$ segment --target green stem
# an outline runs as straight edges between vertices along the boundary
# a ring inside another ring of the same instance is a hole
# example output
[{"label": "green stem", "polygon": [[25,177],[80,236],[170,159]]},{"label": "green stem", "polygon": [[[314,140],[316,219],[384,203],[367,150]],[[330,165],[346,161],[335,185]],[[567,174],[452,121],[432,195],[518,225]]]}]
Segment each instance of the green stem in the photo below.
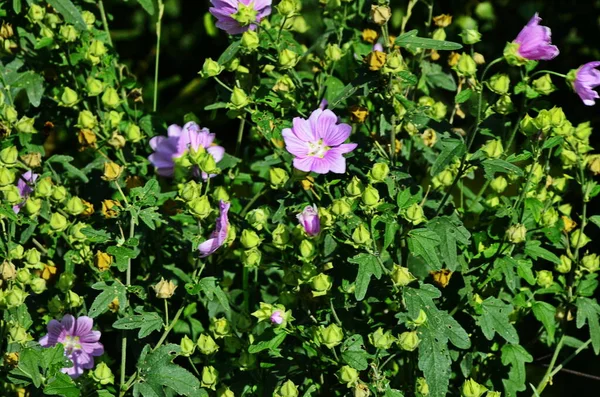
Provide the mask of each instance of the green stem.
[{"label": "green stem", "polygon": [[168,327],[169,325],[169,317],[168,304],[168,300],[166,299],[162,299],[164,300],[165,318],[165,326]]},{"label": "green stem", "polygon": [[333,316],[336,322],[339,326],[342,326],[342,323],[337,314],[334,307],[333,303],[333,299],[330,298],[330,307],[332,311]]},{"label": "green stem", "polygon": [[243,116],[240,120],[238,131],[237,139],[236,143],[235,156],[238,157],[241,146],[243,135],[244,128],[246,120]]},{"label": "green stem", "polygon": [[554,368],[556,362],[560,351],[564,343],[564,335],[560,340],[556,347],[550,364],[547,370],[545,375],[538,386],[536,390],[537,394],[540,395],[548,384],[556,374],[562,370],[564,366],[574,358],[582,351],[587,348],[592,341],[590,338],[569,356],[559,365]]},{"label": "green stem", "polygon": [[220,80],[218,77],[214,76],[215,81],[223,87],[230,92],[233,92],[233,90]]},{"label": "green stem", "polygon": [[153,111],[155,113],[157,109],[158,93],[158,78],[159,68],[160,46],[162,19],[164,11],[164,6],[162,0],[158,0],[158,15],[156,25],[156,34],[157,38],[156,45],[155,68],[154,85]]},{"label": "green stem", "polygon": [[568,77],[564,74],[563,74],[548,70],[539,70],[541,71],[537,71],[530,76],[528,77],[532,78],[537,75],[544,73],[545,73],[558,76],[563,78],[567,78]]},{"label": "green stem", "polygon": [[101,16],[103,27],[107,35],[107,40],[111,47],[114,47],[110,33],[105,10],[104,5],[102,0],[98,0],[98,5]]},{"label": "green stem", "polygon": [[249,269],[244,264],[243,271],[243,279],[242,281],[243,285],[242,290],[243,288],[243,295],[244,299],[243,303],[245,312],[249,314],[250,301],[249,280]]}]

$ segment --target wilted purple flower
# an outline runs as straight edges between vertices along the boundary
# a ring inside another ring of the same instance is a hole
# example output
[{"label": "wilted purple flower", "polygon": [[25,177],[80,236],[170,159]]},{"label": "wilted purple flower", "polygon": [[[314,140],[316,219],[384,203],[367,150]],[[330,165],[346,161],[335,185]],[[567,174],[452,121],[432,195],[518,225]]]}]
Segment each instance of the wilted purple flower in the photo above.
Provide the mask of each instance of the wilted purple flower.
[{"label": "wilted purple flower", "polygon": [[33,192],[33,188],[31,187],[35,182],[39,176],[38,174],[34,173],[30,170],[23,174],[19,179],[17,183],[17,187],[22,198],[24,198],[22,202],[18,204],[13,206],[13,210],[17,215],[20,211],[20,210],[24,205],[29,195]]},{"label": "wilted purple flower", "polygon": [[69,368],[64,368],[60,371],[67,374],[73,378],[77,378],[83,373],[83,369],[91,369],[94,365],[94,361],[93,357],[102,355],[104,352],[104,347],[99,341],[102,332],[92,330],[93,325],[93,321],[90,317],[84,316],[76,318],[68,314],[63,317],[61,321],[51,320],[47,326],[48,334],[40,339],[39,343],[44,347],[52,347],[59,343],[64,344],[64,353],[66,357],[73,362],[73,366]]},{"label": "wilted purple flower", "polygon": [[282,314],[283,313],[279,310],[276,310],[271,314],[270,319],[271,322],[278,325],[282,324],[284,320]]},{"label": "wilted purple flower", "polygon": [[293,127],[283,129],[282,134],[288,152],[295,156],[293,163],[294,167],[302,171],[323,174],[330,172],[339,173],[344,173],[346,169],[346,161],[342,154],[352,152],[358,144],[352,143],[344,144],[351,132],[351,126],[347,124],[337,124],[337,116],[330,110],[315,109],[308,120],[297,117],[293,119]]},{"label": "wilted purple flower", "polygon": [[309,236],[315,236],[319,234],[320,230],[320,221],[317,208],[314,204],[311,206],[306,206],[302,212],[303,213],[298,214],[297,218],[300,224],[304,229]]},{"label": "wilted purple flower", "polygon": [[202,258],[210,255],[223,245],[227,237],[229,228],[228,215],[228,211],[230,207],[230,203],[220,200],[220,213],[216,222],[216,226],[209,239],[201,243],[198,248]]},{"label": "wilted purple flower", "polygon": [[248,30],[254,30],[263,18],[271,14],[271,0],[210,0],[213,7],[209,8],[209,12],[217,18],[216,26],[231,35],[240,34]]},{"label": "wilted purple flower", "polygon": [[[168,135],[153,137],[150,141],[150,146],[155,152],[149,156],[149,161],[156,167],[156,171],[159,175],[164,176],[173,177],[175,165],[174,160],[184,155],[189,149],[198,150],[199,146],[205,148],[207,152],[211,154],[215,161],[218,162],[223,158],[225,150],[220,146],[212,145],[215,135],[206,128],[201,128],[194,122],[188,122],[182,127],[174,124],[168,127]],[[208,175],[202,171],[202,178],[205,180],[216,175]],[[195,173],[200,170],[195,169]]]},{"label": "wilted purple flower", "polygon": [[551,44],[551,31],[549,27],[539,25],[541,19],[536,12],[535,14],[528,23],[521,31],[513,42],[520,44],[519,45],[517,52],[521,57],[530,60],[550,60],[556,57],[560,53],[557,47]]},{"label": "wilted purple flower", "polygon": [[593,89],[600,86],[600,71],[594,68],[600,66],[600,60],[583,64],[576,72],[575,78],[573,82],[573,88],[580,97],[585,105],[592,106],[595,104],[595,99],[600,98],[599,94]]}]

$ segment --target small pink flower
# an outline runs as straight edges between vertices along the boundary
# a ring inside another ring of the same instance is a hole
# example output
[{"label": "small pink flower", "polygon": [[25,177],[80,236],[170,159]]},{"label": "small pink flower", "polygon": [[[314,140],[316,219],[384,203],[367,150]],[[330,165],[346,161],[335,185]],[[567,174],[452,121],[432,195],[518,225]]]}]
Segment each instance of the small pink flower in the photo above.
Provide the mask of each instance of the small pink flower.
[{"label": "small pink flower", "polygon": [[206,257],[210,255],[223,245],[227,237],[229,225],[228,216],[228,211],[230,207],[230,203],[225,202],[221,199],[220,204],[220,213],[217,219],[215,229],[208,240],[201,243],[198,248],[202,258]]},{"label": "small pink flower", "polygon": [[556,46],[551,44],[551,31],[548,27],[539,25],[541,19],[536,12],[535,14],[528,23],[521,31],[516,38],[514,42],[519,44],[518,53],[521,57],[530,60],[550,60],[554,58],[560,53]]},{"label": "small pink flower", "polygon": [[240,34],[248,30],[255,30],[262,19],[271,13],[272,0],[210,0],[213,7],[209,8],[209,12],[217,19],[216,26],[221,29],[232,35]]},{"label": "small pink flower", "polygon": [[302,212],[303,213],[298,214],[297,218],[300,224],[304,229],[309,236],[315,236],[319,234],[320,230],[320,221],[316,204],[311,206],[306,206]]},{"label": "small pink flower", "polygon": [[271,322],[275,324],[280,325],[282,324],[284,320],[282,314],[283,313],[279,310],[275,310],[270,317]]},{"label": "small pink flower", "polygon": [[39,176],[39,175],[31,171],[27,171],[20,177],[17,183],[17,187],[21,196],[24,200],[22,202],[13,206],[13,211],[17,214],[19,213],[21,208],[24,206],[27,199],[33,191],[32,185],[33,185]]},{"label": "small pink flower", "polygon": [[600,71],[594,68],[600,66],[600,61],[596,61],[594,62],[590,62],[583,65],[577,70],[575,79],[573,82],[573,88],[580,97],[585,105],[592,106],[595,104],[595,99],[600,98],[599,93],[593,90],[600,85]]},{"label": "small pink flower", "polygon": [[337,124],[338,117],[330,110],[315,109],[308,120],[298,117],[294,118],[292,128],[283,129],[282,133],[286,146],[286,150],[295,156],[293,163],[294,167],[302,171],[323,174],[330,172],[339,173],[346,173],[346,160],[342,155],[353,151],[358,145],[354,143],[343,144],[349,138],[352,128],[347,124]]},{"label": "small pink flower", "polygon": [[94,361],[93,357],[102,355],[104,351],[103,345],[99,341],[102,332],[92,330],[93,325],[93,321],[90,317],[84,316],[76,318],[68,314],[63,316],[62,321],[52,320],[47,324],[48,334],[40,339],[39,343],[43,347],[52,347],[59,343],[64,344],[64,353],[67,358],[72,361],[73,366],[69,368],[64,368],[60,371],[65,373],[73,378],[77,378],[82,374],[84,369],[91,369],[94,365]]}]

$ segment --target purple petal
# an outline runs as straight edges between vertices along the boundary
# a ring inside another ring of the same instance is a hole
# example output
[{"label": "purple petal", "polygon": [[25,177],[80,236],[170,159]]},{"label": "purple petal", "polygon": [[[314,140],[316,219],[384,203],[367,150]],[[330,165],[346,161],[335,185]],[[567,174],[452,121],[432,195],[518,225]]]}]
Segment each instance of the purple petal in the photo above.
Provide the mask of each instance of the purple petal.
[{"label": "purple petal", "polygon": [[87,335],[92,330],[93,324],[93,320],[89,317],[85,316],[81,316],[76,319],[75,329],[74,330],[72,334],[73,336],[77,336],[81,337]]},{"label": "purple petal", "polygon": [[304,156],[308,155],[310,149],[306,141],[301,140],[294,134],[292,129],[287,128],[282,131],[282,135],[284,139],[286,146],[286,150],[290,153],[295,156]]},{"label": "purple petal", "polygon": [[92,356],[99,356],[103,354],[104,353],[104,349],[103,344],[102,344],[98,342],[91,343],[81,342],[81,346],[83,351],[88,354]]},{"label": "purple petal", "polygon": [[559,51],[557,47],[551,44],[551,30],[547,27],[538,25],[541,19],[536,13],[513,41],[520,44],[518,51],[519,55],[530,60],[548,60],[552,59],[558,55]]},{"label": "purple petal", "polygon": [[326,136],[322,136],[323,142],[326,146],[333,147],[340,145],[348,139],[351,133],[352,129],[351,125],[345,124],[338,124],[340,125],[330,127]]},{"label": "purple petal", "polygon": [[211,154],[215,161],[217,163],[223,159],[225,153],[225,149],[223,147],[219,146],[212,146],[208,147],[207,152]]},{"label": "purple petal", "polygon": [[600,86],[600,71],[596,70],[596,67],[600,66],[600,61],[594,61],[581,66],[577,72],[575,80],[573,84],[574,89],[580,97],[585,105],[592,106],[595,104],[595,99],[600,98],[599,94],[593,89]]},{"label": "purple petal", "polygon": [[167,133],[169,137],[178,137],[180,136],[183,128],[175,124],[172,125],[170,125],[167,130]]},{"label": "purple petal", "polygon": [[301,171],[307,172],[311,172],[313,167],[313,163],[316,158],[314,157],[296,157],[293,161],[293,166],[297,169]]},{"label": "purple petal", "polygon": [[314,131],[311,127],[311,123],[304,119],[297,117],[293,119],[293,126],[292,130],[294,134],[300,140],[308,142],[313,142],[318,140],[318,137]]},{"label": "purple petal", "polygon": [[347,143],[349,144],[344,144],[340,145],[336,148],[332,148],[330,151],[334,149],[336,149],[341,154],[343,154],[351,152],[357,147],[357,144],[355,143]]},{"label": "purple petal", "polygon": [[76,326],[76,320],[72,315],[68,314],[67,314],[65,315],[64,315],[61,321],[61,324],[67,335],[75,335],[74,331]]}]

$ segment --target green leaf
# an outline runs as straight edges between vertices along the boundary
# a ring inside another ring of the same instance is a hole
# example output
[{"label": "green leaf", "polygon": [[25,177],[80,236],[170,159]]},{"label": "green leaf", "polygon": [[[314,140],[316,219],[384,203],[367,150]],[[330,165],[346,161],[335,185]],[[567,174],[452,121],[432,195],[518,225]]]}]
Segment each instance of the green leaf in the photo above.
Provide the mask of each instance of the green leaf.
[{"label": "green leaf", "polygon": [[484,335],[488,340],[492,340],[496,332],[508,342],[515,344],[519,344],[519,338],[516,330],[512,324],[510,323],[509,316],[513,309],[513,305],[507,304],[494,297],[488,297],[481,305],[482,315],[477,317],[477,321]]},{"label": "green leaf", "polygon": [[69,366],[69,361],[64,354],[64,347],[60,342],[53,347],[45,348],[41,350],[41,359],[39,363],[43,370],[47,373],[52,373]]},{"label": "green leaf", "polygon": [[543,203],[539,200],[535,198],[526,198],[525,201],[525,207],[527,211],[531,214],[536,222],[539,222],[543,208],[544,207]]},{"label": "green leaf", "polygon": [[325,82],[326,91],[325,92],[325,99],[329,102],[337,98],[344,89],[345,85],[341,80],[333,76],[329,76]]},{"label": "green leaf", "polygon": [[114,322],[113,327],[117,329],[123,329],[130,330],[139,328],[138,337],[143,338],[147,336],[153,332],[161,329],[163,325],[163,322],[160,316],[154,312],[145,312],[140,308],[136,308],[136,312],[141,313],[137,315],[128,315]]},{"label": "green leaf", "polygon": [[348,262],[356,264],[359,266],[355,282],[355,298],[360,302],[365,296],[372,276],[374,276],[378,279],[380,279],[382,274],[382,269],[377,259],[374,255],[366,253],[362,253],[348,259]]},{"label": "green leaf", "polygon": [[442,147],[442,151],[437,157],[431,169],[431,175],[435,176],[445,169],[449,164],[453,162],[455,158],[463,156],[466,151],[466,147],[463,141],[458,139],[444,139],[440,144]]},{"label": "green leaf", "polygon": [[433,231],[423,228],[418,229],[414,229],[409,232],[408,243],[409,250],[414,256],[419,256],[425,260],[425,262],[435,270],[441,269],[441,263],[435,247],[439,246],[441,241],[439,236]]},{"label": "green leaf", "polygon": [[447,344],[435,336],[437,335],[429,326],[420,332],[421,341],[418,350],[418,367],[423,373],[429,387],[429,397],[443,397],[447,396],[452,363]]},{"label": "green leaf", "polygon": [[541,242],[537,240],[527,241],[524,250],[526,254],[535,260],[541,258],[549,261],[556,264],[560,264],[561,262],[559,257],[545,248],[541,247]]},{"label": "green leaf", "polygon": [[30,102],[34,107],[38,107],[40,105],[42,96],[44,91],[44,78],[37,74],[32,71],[26,71],[28,72],[21,73],[17,79],[12,85],[13,88],[20,88],[25,89],[28,98]]},{"label": "green leaf", "polygon": [[232,168],[236,165],[242,161],[242,160],[229,154],[225,153],[222,159],[217,164],[218,168],[222,170]]},{"label": "green leaf", "polygon": [[509,382],[503,381],[507,396],[516,396],[516,392],[525,390],[526,372],[525,364],[533,362],[533,357],[521,346],[517,344],[505,344],[501,350],[502,355],[501,358],[502,364],[506,366],[510,364],[509,378]]},{"label": "green leaf", "polygon": [[416,37],[418,30],[412,30],[401,35],[395,40],[395,44],[401,47],[418,48],[424,49],[443,50],[457,50],[462,48],[462,45],[458,43],[440,40],[436,40],[427,38]]},{"label": "green leaf", "polygon": [[579,297],[576,301],[577,310],[576,323],[577,328],[582,328],[586,322],[588,325],[593,348],[596,355],[600,354],[600,324],[599,322],[600,306],[595,300],[583,297]]},{"label": "green leaf", "polygon": [[123,246],[112,246],[107,248],[106,252],[114,257],[116,265],[119,271],[123,272],[127,270],[128,266],[129,260],[137,257],[139,253],[139,250],[133,249]]},{"label": "green leaf", "polygon": [[22,6],[22,0],[13,0],[13,9],[16,14],[18,14],[21,12]]},{"label": "green leaf", "polygon": [[64,18],[66,22],[73,25],[81,31],[85,31],[88,29],[86,24],[80,12],[74,5],[70,0],[47,0],[47,2],[59,12]]},{"label": "green leaf", "polygon": [[466,102],[472,96],[473,92],[471,89],[465,89],[456,95],[455,100],[456,103],[460,104]]},{"label": "green leaf", "polygon": [[222,290],[220,286],[216,284],[217,279],[214,277],[205,277],[196,284],[190,283],[186,284],[185,288],[189,294],[195,295],[202,291],[204,292],[209,300],[212,301],[216,299],[223,308],[223,310],[227,318],[230,318],[231,314],[231,310],[227,294]]},{"label": "green leaf", "polygon": [[360,89],[368,87],[368,84],[375,78],[371,73],[366,75],[360,75],[353,81],[345,86],[338,96],[332,100],[329,104],[329,109],[334,109]]},{"label": "green leaf", "polygon": [[564,140],[564,138],[560,136],[555,136],[550,138],[545,141],[542,147],[542,149],[547,149],[560,145]]},{"label": "green leaf", "polygon": [[556,329],[556,321],[555,317],[556,313],[556,308],[550,304],[545,302],[540,301],[536,301],[532,306],[532,310],[535,317],[538,320],[542,323],[548,335],[549,343],[553,343]]},{"label": "green leaf", "polygon": [[107,311],[111,302],[116,298],[119,300],[121,310],[127,306],[127,301],[126,288],[120,281],[116,280],[110,286],[103,282],[95,283],[92,287],[93,289],[102,291],[95,299],[87,313],[92,319]]},{"label": "green leaf", "polygon": [[515,165],[504,160],[498,159],[488,159],[481,162],[484,168],[486,179],[493,179],[496,173],[514,174],[518,176],[523,176],[523,170],[519,167]]},{"label": "green leaf", "polygon": [[163,223],[163,221],[160,213],[157,213],[158,207],[151,207],[143,209],[139,213],[139,217],[151,230],[155,230],[156,228],[155,222]]},{"label": "green leaf", "polygon": [[364,348],[363,336],[356,334],[348,338],[346,338],[340,347],[342,358],[348,365],[360,371],[368,369],[368,360],[371,356]]},{"label": "green leaf", "polygon": [[73,161],[73,157],[64,155],[54,155],[45,161],[49,164],[52,163],[58,163],[62,165],[68,174],[77,177],[86,183],[90,181],[85,174],[80,170],[76,167],[70,164],[71,161]]},{"label": "green leaf", "polygon": [[154,15],[155,11],[154,2],[153,0],[137,0],[138,2],[146,12],[150,15]]},{"label": "green leaf", "polygon": [[26,348],[20,353],[18,366],[10,372],[9,378],[16,384],[29,384],[30,381],[37,389],[42,383],[42,378],[39,367],[39,364],[41,360],[41,356],[40,352],[31,348]]},{"label": "green leaf", "polygon": [[79,389],[72,379],[67,375],[63,373],[59,372],[55,374],[54,378],[49,381],[43,391],[47,395],[59,395],[65,397],[78,397],[80,393]]},{"label": "green leaf", "polygon": [[221,65],[225,65],[226,64],[235,57],[238,52],[240,48],[241,42],[241,40],[238,40],[229,45],[229,47],[222,53],[217,62]]},{"label": "green leaf", "polygon": [[329,234],[327,234],[324,239],[324,243],[323,254],[326,257],[332,254],[335,250],[337,246],[337,243],[333,237]]},{"label": "green leaf", "polygon": [[278,348],[288,335],[284,332],[275,333],[271,328],[258,337],[253,344],[248,347],[248,352],[251,354],[255,354],[265,350],[274,350]]},{"label": "green leaf", "polygon": [[600,215],[595,215],[588,218],[588,219],[597,226],[600,227]]},{"label": "green leaf", "polygon": [[446,216],[435,218],[428,222],[426,226],[440,237],[440,243],[439,245],[441,256],[448,269],[454,272],[459,265],[457,251],[457,241],[464,245],[468,245],[470,240],[471,235],[470,234],[457,217],[453,219],[453,218]]},{"label": "green leaf", "polygon": [[112,239],[111,235],[104,230],[95,230],[89,225],[84,228],[80,231],[85,235],[88,241],[94,243],[105,243]]}]

